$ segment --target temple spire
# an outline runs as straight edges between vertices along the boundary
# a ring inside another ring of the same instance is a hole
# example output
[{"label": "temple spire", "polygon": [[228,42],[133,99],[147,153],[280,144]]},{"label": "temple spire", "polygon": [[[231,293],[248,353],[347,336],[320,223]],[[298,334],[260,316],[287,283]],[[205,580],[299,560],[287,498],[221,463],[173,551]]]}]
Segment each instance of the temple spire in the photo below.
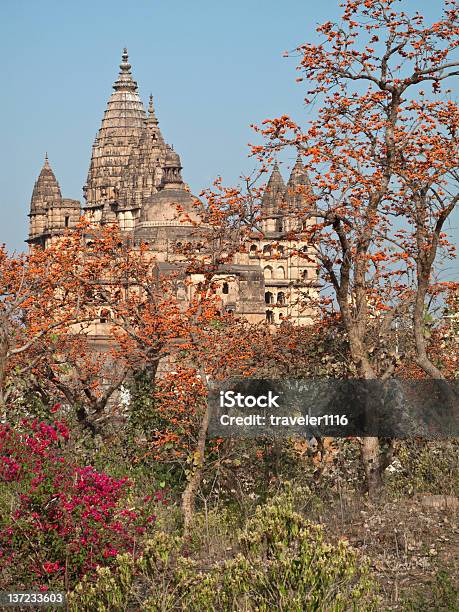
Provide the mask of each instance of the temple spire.
[{"label": "temple spire", "polygon": [[49,163],[48,154],[46,153],[43,165],[39,175],[35,183],[32,195],[30,208],[32,213],[38,210],[45,210],[61,201],[62,197],[58,182]]},{"label": "temple spire", "polygon": [[283,178],[280,172],[278,164],[276,159],[272,172],[268,181],[264,195],[263,194],[262,204],[265,214],[277,214],[282,207],[282,202],[286,188]]},{"label": "temple spire", "polygon": [[312,190],[311,182],[302,161],[301,153],[299,151],[297,158],[290,175],[287,185],[287,189],[286,200],[291,211],[295,211],[303,206],[305,194]]},{"label": "temple spire", "polygon": [[292,169],[290,177],[288,182],[287,187],[295,187],[299,185],[310,185],[310,180],[308,176],[305,168],[302,162],[301,152],[298,152],[297,158],[295,164]]},{"label": "temple spire", "polygon": [[149,99],[148,113],[148,117],[147,121],[148,123],[152,123],[156,125],[159,123],[155,113],[155,111],[153,103],[153,96],[154,95],[150,94]]},{"label": "temple spire", "polygon": [[145,122],[147,118],[144,107],[137,90],[137,83],[133,80],[127,50],[124,49],[118,78],[113,86],[114,90],[109,98],[99,131],[94,142],[90,166],[87,181],[84,190],[87,207],[100,209],[105,209],[105,217],[108,217],[107,206],[115,206],[117,200],[123,174],[128,162],[132,148],[137,146],[140,138],[145,129]]},{"label": "temple spire", "polygon": [[282,176],[280,172],[279,166],[277,160],[276,160],[270,177],[268,183],[267,188],[276,189],[285,189],[285,184]]},{"label": "temple spire", "polygon": [[80,203],[76,200],[63,198],[59,184],[49,162],[48,154],[46,153],[42,168],[33,188],[30,207],[30,221],[29,234],[27,242],[45,247],[54,236],[62,234],[66,229],[74,227],[78,221],[80,214]]}]

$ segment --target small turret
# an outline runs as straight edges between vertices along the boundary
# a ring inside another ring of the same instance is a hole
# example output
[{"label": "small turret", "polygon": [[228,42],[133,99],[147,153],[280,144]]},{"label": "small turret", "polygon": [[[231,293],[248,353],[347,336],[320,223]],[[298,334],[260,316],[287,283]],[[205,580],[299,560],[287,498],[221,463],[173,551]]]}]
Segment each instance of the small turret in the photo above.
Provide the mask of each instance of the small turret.
[{"label": "small turret", "polygon": [[184,189],[185,187],[182,179],[181,172],[182,169],[180,157],[170,146],[167,146],[166,160],[164,165],[162,185],[163,189]]},{"label": "small turret", "polygon": [[44,236],[47,232],[48,218],[48,209],[53,205],[62,203],[62,197],[60,187],[49,162],[47,153],[46,152],[44,163],[33,189],[30,206],[30,215],[29,236],[27,242],[44,246],[45,239]]},{"label": "small turret", "polygon": [[33,189],[30,208],[30,222],[29,237],[27,242],[45,247],[54,236],[62,234],[65,229],[74,227],[78,222],[80,215],[80,201],[63,198],[58,182],[50,165],[46,153],[44,164]]}]

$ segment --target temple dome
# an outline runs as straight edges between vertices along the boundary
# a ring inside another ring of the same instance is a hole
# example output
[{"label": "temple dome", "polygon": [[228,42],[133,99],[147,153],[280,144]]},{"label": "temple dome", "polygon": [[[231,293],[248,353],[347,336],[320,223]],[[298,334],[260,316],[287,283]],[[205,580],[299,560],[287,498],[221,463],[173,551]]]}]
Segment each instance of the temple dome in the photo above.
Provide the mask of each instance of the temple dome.
[{"label": "temple dome", "polygon": [[176,189],[164,189],[148,197],[144,202],[139,217],[138,224],[148,223],[150,225],[175,225],[180,226],[193,225],[190,221],[184,219],[184,215],[187,215],[191,221],[200,222],[199,216],[196,211],[194,204],[196,197],[183,188]]},{"label": "temple dome", "polygon": [[180,157],[176,151],[169,147],[168,147],[166,156],[165,165],[165,166],[172,167],[180,168],[181,170],[181,162]]}]

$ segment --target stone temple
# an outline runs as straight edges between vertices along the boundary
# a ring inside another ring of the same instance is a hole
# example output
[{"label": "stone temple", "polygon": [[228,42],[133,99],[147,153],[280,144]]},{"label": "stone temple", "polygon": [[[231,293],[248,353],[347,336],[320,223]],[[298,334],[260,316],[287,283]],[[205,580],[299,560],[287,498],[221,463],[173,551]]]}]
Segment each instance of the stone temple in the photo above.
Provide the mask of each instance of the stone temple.
[{"label": "stone temple", "polygon": [[[85,202],[83,208],[78,200],[63,198],[59,184],[52,170],[47,156],[33,190],[30,207],[30,227],[27,243],[44,247],[77,224],[81,214],[89,215],[99,224],[118,223],[127,241],[135,245],[146,242],[164,273],[184,267],[184,255],[180,253],[180,246],[191,243],[206,249],[205,234],[196,229],[199,219],[194,204],[196,200],[183,181],[180,156],[164,140],[154,108],[151,95],[147,113],[139,94],[137,84],[132,75],[127,50],[124,49],[118,75],[93,146],[87,181],[83,189]],[[312,309],[306,306],[305,297],[317,295],[318,287],[314,258],[298,257],[297,252],[307,250],[307,244],[289,239],[289,232],[298,229],[298,211],[301,206],[301,193],[311,188],[305,169],[298,157],[286,185],[276,162],[267,185],[262,202],[264,239],[250,242],[219,269],[216,275],[224,310],[257,322],[264,320],[276,325],[286,318],[297,324],[311,323]],[[181,292],[190,291],[190,283],[183,283]],[[177,214],[178,207],[186,216],[186,221]]]}]

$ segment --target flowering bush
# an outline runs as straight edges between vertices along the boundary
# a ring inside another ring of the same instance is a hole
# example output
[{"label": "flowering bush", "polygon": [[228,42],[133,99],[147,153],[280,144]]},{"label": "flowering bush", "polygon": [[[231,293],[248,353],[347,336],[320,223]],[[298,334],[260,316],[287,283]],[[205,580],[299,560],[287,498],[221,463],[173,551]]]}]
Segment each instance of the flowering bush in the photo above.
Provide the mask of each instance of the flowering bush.
[{"label": "flowering bush", "polygon": [[56,420],[51,424],[35,421],[22,421],[18,428],[0,424],[0,492],[10,494],[10,507],[6,510],[6,504],[0,505],[0,576],[0,587],[21,583],[25,585],[68,586],[100,565],[109,565],[118,553],[128,552],[135,555],[143,535],[154,524],[153,506],[163,501],[161,493],[143,498],[140,510],[133,501],[132,485],[127,478],[116,479],[89,466],[79,467],[65,455],[65,447],[70,434],[65,423]]}]

